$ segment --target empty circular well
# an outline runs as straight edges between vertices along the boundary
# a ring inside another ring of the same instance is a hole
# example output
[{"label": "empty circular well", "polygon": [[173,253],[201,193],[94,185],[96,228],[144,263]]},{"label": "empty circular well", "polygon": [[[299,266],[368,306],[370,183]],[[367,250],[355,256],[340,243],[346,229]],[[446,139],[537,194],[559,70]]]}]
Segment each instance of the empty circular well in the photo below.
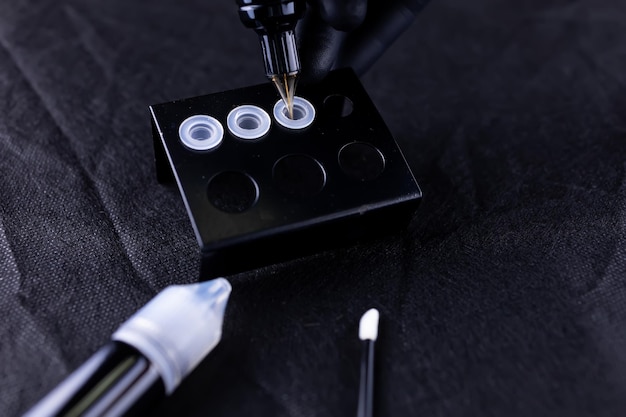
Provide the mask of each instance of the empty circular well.
[{"label": "empty circular well", "polygon": [[332,116],[337,117],[346,117],[352,114],[354,106],[352,101],[348,97],[341,95],[337,94],[333,94],[325,98],[324,103],[324,109],[326,113]]},{"label": "empty circular well", "polygon": [[208,199],[213,206],[222,211],[229,213],[241,213],[251,208],[256,202],[258,198],[259,190],[255,181],[245,173],[237,171],[225,171],[215,175],[210,180],[207,189]]},{"label": "empty circular well", "polygon": [[324,169],[320,163],[315,159],[307,155],[297,154],[283,156],[274,164],[273,171],[273,177],[275,185],[283,192],[290,195],[301,196],[311,196],[320,192],[323,188],[326,182],[326,174]]},{"label": "empty circular well", "polygon": [[227,121],[227,125],[230,132],[234,135],[242,139],[257,139],[262,137],[269,131],[271,124],[270,116],[260,107],[252,105],[242,105],[234,109],[228,114]]},{"label": "empty circular well", "polygon": [[345,174],[354,179],[361,181],[369,181],[375,179],[384,171],[385,165],[385,159],[383,155],[377,148],[370,144],[362,142],[354,142],[343,146],[339,152],[338,158],[339,164]]},{"label": "empty circular well", "polygon": [[277,122],[284,127],[291,129],[302,129],[311,125],[315,118],[315,109],[309,101],[301,97],[296,96],[293,100],[293,118],[290,118],[287,107],[282,99],[280,100],[274,105],[273,112],[274,117]]},{"label": "empty circular well", "polygon": [[217,119],[207,115],[194,115],[184,120],[179,127],[179,137],[182,143],[188,148],[196,150],[208,150],[216,147],[222,142],[224,131],[222,125]]}]

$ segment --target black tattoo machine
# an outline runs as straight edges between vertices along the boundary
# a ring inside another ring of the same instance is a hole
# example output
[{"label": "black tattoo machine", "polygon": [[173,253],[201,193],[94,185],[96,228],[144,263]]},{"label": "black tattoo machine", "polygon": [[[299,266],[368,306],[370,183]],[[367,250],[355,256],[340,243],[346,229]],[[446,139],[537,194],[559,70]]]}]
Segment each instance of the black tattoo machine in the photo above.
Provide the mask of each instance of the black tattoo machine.
[{"label": "black tattoo machine", "polygon": [[296,23],[302,18],[306,9],[306,0],[237,0],[240,19],[246,27],[254,29],[259,36],[262,49],[266,75],[275,85],[286,106],[289,117],[293,119],[293,100],[298,76],[300,72],[300,62],[296,43],[295,30]]}]

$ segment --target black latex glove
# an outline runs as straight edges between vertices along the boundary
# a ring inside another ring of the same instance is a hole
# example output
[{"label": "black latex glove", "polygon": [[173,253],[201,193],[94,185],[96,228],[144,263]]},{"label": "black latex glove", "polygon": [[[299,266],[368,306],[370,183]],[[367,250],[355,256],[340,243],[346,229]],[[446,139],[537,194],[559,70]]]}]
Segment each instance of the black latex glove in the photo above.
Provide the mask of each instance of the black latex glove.
[{"label": "black latex glove", "polygon": [[308,0],[308,9],[305,16],[296,26],[302,71],[302,78],[308,81],[320,80],[331,70],[336,68],[351,67],[360,75],[366,72],[382,54],[412,22],[429,0]]}]

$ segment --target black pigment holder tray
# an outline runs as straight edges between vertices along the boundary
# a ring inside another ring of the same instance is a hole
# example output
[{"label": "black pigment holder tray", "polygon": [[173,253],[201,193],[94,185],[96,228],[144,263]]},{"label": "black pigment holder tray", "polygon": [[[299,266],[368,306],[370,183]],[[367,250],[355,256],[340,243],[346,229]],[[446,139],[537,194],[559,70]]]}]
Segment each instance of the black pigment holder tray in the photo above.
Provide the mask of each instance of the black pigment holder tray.
[{"label": "black pigment holder tray", "polygon": [[[315,110],[314,120],[308,127],[296,129],[282,126],[273,114],[273,108],[279,100],[274,87],[269,83],[151,106],[153,132],[158,181],[164,183],[176,181],[186,207],[201,250],[201,278],[205,279],[236,273],[351,243],[356,240],[398,230],[410,219],[421,197],[421,192],[399,148],[358,78],[350,69],[333,71],[322,83],[298,86],[297,95],[307,100]],[[229,129],[227,121],[231,111],[242,104],[265,110],[258,115],[244,111],[234,118],[236,134]],[[267,119],[269,115],[269,131],[256,139],[241,139],[238,134],[245,131],[258,132]],[[195,115],[203,115],[183,129],[180,124]],[[306,106],[296,107],[295,120],[307,112]],[[190,147],[212,147],[207,150],[197,150]]]}]

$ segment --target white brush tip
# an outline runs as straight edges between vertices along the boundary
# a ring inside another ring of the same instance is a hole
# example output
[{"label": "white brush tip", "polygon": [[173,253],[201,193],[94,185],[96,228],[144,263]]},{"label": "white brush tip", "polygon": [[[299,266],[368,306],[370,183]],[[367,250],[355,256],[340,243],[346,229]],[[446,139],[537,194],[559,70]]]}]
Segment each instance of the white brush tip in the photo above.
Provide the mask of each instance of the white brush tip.
[{"label": "white brush tip", "polygon": [[360,321],[359,330],[359,338],[362,340],[370,340],[374,341],[377,339],[378,333],[379,313],[377,309],[373,308],[365,313],[362,317]]}]

